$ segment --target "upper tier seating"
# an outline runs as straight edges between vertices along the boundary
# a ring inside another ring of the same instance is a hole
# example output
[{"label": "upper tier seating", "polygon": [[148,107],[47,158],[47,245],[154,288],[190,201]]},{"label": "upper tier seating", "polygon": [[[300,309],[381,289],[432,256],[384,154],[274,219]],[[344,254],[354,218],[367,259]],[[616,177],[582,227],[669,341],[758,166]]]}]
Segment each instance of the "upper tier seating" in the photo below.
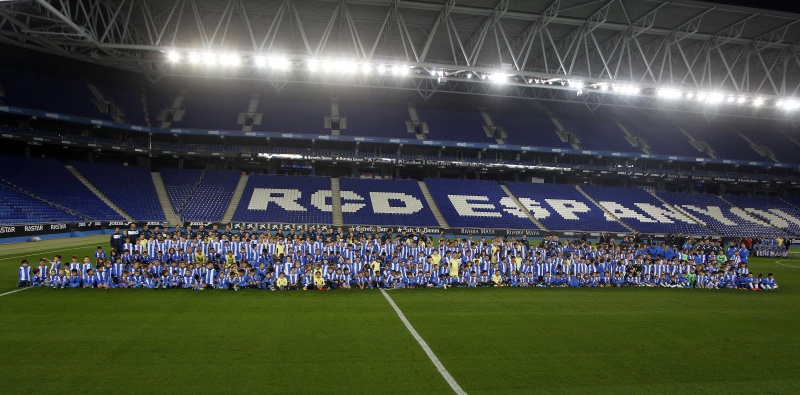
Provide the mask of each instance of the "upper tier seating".
[{"label": "upper tier seating", "polygon": [[72,166],[82,174],[87,180],[124,211],[138,221],[164,221],[166,218],[158,200],[157,194],[149,170],[145,168],[73,161]]},{"label": "upper tier seating", "polygon": [[260,175],[250,175],[240,202],[233,216],[233,222],[290,223],[332,224],[331,179],[326,177],[276,176]]},{"label": "upper tier seating", "polygon": [[509,189],[548,230],[555,230],[596,231],[623,232],[628,231],[624,226],[606,214],[577,190],[575,186],[559,184],[517,183],[507,183]]},{"label": "upper tier seating", "polygon": [[425,183],[445,220],[452,227],[506,228],[511,229],[537,229],[536,225],[530,221],[498,184],[492,181],[474,180],[426,178]]},{"label": "upper tier seating", "polygon": [[15,185],[48,201],[56,203],[96,220],[115,221],[124,219],[110,207],[102,201],[84,185],[64,166],[60,162],[51,159],[22,157],[0,156],[0,178]]},{"label": "upper tier seating", "polygon": [[597,202],[616,217],[637,231],[644,233],[664,233],[698,235],[706,235],[710,233],[693,219],[671,207],[665,205],[650,193],[640,188],[632,188],[597,186],[581,186],[583,190]]},{"label": "upper tier seating", "polygon": [[750,215],[740,208],[734,206],[714,195],[704,194],[689,194],[665,192],[657,192],[658,196],[669,203],[691,214],[705,223],[708,228],[723,236],[776,236],[785,234],[785,232],[770,226],[764,222]]},{"label": "upper tier seating", "polygon": [[342,210],[344,223],[358,225],[431,226],[439,226],[431,210],[427,205],[426,201],[417,181],[413,180],[389,180],[340,178],[340,190],[342,198]]}]

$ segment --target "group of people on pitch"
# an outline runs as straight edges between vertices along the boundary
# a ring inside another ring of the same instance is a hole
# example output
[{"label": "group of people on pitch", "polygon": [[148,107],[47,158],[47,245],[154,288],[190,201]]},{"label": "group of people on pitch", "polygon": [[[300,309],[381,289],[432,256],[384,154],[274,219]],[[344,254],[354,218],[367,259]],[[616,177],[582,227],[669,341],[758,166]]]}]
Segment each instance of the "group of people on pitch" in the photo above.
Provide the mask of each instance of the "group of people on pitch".
[{"label": "group of people on pitch", "polygon": [[[565,243],[549,237],[535,247],[522,240],[495,238],[440,240],[437,248],[422,237],[359,238],[312,244],[310,236],[306,239],[259,235],[238,235],[232,239],[241,252],[234,254],[231,248],[219,255],[208,244],[219,236],[202,241],[210,253],[205,255],[202,244],[194,243],[191,254],[177,255],[158,250],[152,256],[146,253],[154,239],[134,244],[142,249],[131,255],[129,250],[107,256],[102,247],[98,247],[93,262],[88,256],[79,261],[77,255],[64,265],[58,255],[52,261],[42,258],[36,268],[24,261],[19,269],[19,286],[48,286],[56,288],[101,288],[202,289],[327,290],[331,289],[491,287],[499,286],[522,287],[659,287],[682,288],[731,288],[753,290],[777,290],[778,286],[772,274],[755,276],[747,269],[748,252],[745,246],[733,246],[724,254],[712,243],[705,241],[669,253],[671,259],[663,258],[661,245],[627,245],[622,248],[612,242],[599,245],[577,240]],[[215,242],[222,248],[232,244]]]}]

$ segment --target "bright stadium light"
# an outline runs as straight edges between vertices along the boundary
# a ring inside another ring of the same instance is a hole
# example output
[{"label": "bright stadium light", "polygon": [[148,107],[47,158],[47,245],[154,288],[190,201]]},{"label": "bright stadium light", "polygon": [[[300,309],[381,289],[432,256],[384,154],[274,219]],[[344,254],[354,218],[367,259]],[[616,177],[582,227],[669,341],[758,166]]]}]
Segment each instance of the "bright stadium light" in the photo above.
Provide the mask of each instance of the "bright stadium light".
[{"label": "bright stadium light", "polygon": [[169,62],[174,63],[178,63],[181,59],[181,57],[179,53],[174,51],[171,51],[167,53],[167,58]]},{"label": "bright stadium light", "polygon": [[343,64],[344,69],[343,71],[347,73],[351,73],[356,72],[359,70],[359,66],[356,62],[352,61],[344,61]]},{"label": "bright stadium light", "polygon": [[686,94],[686,98],[690,100],[694,98],[697,95],[693,92],[690,92]]},{"label": "bright stadium light", "polygon": [[315,72],[313,71],[318,71],[320,67],[320,62],[314,59],[310,59],[306,64],[307,69],[310,71]]},{"label": "bright stadium light", "polygon": [[764,99],[759,97],[759,98],[754,99],[753,104],[754,106],[758,107],[763,105],[764,103]]},{"label": "bright stadium light", "polygon": [[333,61],[329,60],[325,60],[322,65],[322,70],[327,73],[330,73],[335,71],[336,69],[336,65]]},{"label": "bright stadium light", "polygon": [[267,62],[265,58],[260,56],[256,56],[258,57],[253,58],[254,65],[260,68],[262,68],[266,66]]},{"label": "bright stadium light", "polygon": [[377,69],[378,73],[383,74],[387,71],[387,69],[385,65],[382,64],[377,67]]},{"label": "bright stadium light", "polygon": [[723,101],[724,100],[724,96],[720,93],[712,93],[710,94],[709,94],[706,102],[710,104],[717,104]]},{"label": "bright stadium light", "polygon": [[369,63],[365,63],[360,66],[360,69],[363,74],[369,74],[372,72],[372,68],[370,64]]},{"label": "bright stadium light", "polygon": [[207,65],[208,66],[212,66],[216,64],[217,62],[217,56],[212,53],[206,53],[202,55],[203,61],[203,63]]},{"label": "bright stadium light", "polygon": [[580,90],[584,88],[584,82],[581,80],[570,80],[569,83],[570,87],[571,87],[577,90]]},{"label": "bright stadium light", "polygon": [[775,105],[788,111],[790,111],[797,110],[800,106],[800,102],[791,100],[783,100],[779,102]]},{"label": "bright stadium light", "polygon": [[662,88],[657,90],[657,96],[666,99],[675,99],[679,98],[683,95],[682,94],[679,90],[670,88]]},{"label": "bright stadium light", "polygon": [[200,63],[202,58],[201,57],[198,53],[190,53],[188,56],[189,63],[196,64]]},{"label": "bright stadium light", "polygon": [[278,70],[288,70],[290,67],[290,61],[286,57],[280,56],[273,56],[269,58],[269,64],[270,68]]},{"label": "bright stadium light", "polygon": [[239,56],[234,54],[224,54],[219,57],[219,59],[220,63],[224,66],[238,66],[241,62],[241,60]]},{"label": "bright stadium light", "polygon": [[708,96],[709,95],[705,92],[699,92],[696,97],[698,101],[705,101],[705,100]]},{"label": "bright stadium light", "polygon": [[613,90],[613,91],[621,94],[628,95],[634,95],[639,93],[640,91],[639,87],[628,85],[616,85],[616,84],[612,86]]},{"label": "bright stadium light", "polygon": [[742,96],[741,96],[737,99],[737,103],[739,104],[743,104],[746,103],[747,99],[746,97]]},{"label": "bright stadium light", "polygon": [[726,100],[728,103],[732,103],[737,99],[733,96],[728,96]]}]

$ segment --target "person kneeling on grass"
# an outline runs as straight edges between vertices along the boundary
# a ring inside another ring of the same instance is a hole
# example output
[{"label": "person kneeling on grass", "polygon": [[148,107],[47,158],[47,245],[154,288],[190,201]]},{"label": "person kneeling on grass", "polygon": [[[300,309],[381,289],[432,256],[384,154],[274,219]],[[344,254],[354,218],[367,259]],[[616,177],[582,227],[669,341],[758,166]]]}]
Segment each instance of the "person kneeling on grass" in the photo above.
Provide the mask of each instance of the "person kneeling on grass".
[{"label": "person kneeling on grass", "polygon": [[491,278],[490,282],[489,280],[489,285],[492,286],[501,287],[505,285],[502,277],[499,270],[496,270]]},{"label": "person kneeling on grass", "polygon": [[279,276],[275,282],[275,288],[281,291],[287,290],[288,288],[288,280],[283,272],[282,271],[279,275]]},{"label": "person kneeling on grass", "polygon": [[329,289],[326,284],[326,281],[322,276],[321,272],[316,272],[314,276],[314,289],[317,290],[327,290]]}]

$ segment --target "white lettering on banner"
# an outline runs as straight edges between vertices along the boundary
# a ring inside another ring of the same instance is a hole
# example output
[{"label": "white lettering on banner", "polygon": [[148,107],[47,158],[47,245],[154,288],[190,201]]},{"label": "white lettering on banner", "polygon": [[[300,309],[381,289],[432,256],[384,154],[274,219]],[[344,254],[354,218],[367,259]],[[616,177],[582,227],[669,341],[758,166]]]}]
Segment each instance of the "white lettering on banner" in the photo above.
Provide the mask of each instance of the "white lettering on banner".
[{"label": "white lettering on banner", "polygon": [[709,206],[704,209],[697,206],[691,205],[681,205],[682,208],[693,211],[700,214],[710,217],[718,221],[722,224],[728,226],[736,226],[737,224],[724,216],[720,207],[718,206]]},{"label": "white lettering on banner", "polygon": [[637,220],[641,222],[648,223],[658,222],[638,213],[631,209],[625,207],[620,204],[615,202],[605,201],[601,201],[598,203],[610,213],[616,217],[620,219],[628,218]]},{"label": "white lettering on banner", "polygon": [[500,204],[505,207],[503,211],[507,212],[507,213],[520,218],[527,218],[526,214],[516,205],[511,197],[504,197],[500,199]]},{"label": "white lettering on banner", "polygon": [[12,226],[4,226],[0,227],[0,234],[7,233],[12,233],[16,231],[16,228]]},{"label": "white lettering on banner", "polygon": [[789,222],[777,215],[771,212],[757,209],[753,208],[745,208],[744,210],[748,213],[765,218],[770,225],[780,228],[786,228],[789,226]]},{"label": "white lettering on banner", "polygon": [[550,212],[541,206],[539,202],[533,199],[527,198],[519,198],[520,203],[537,219],[544,219],[550,217]]},{"label": "white lettering on banner", "polygon": [[24,230],[27,232],[36,231],[41,231],[45,228],[41,225],[32,225],[28,226],[24,226]]},{"label": "white lettering on banner", "polygon": [[660,207],[647,203],[633,203],[636,206],[658,222],[663,223],[673,223],[673,220],[693,224],[698,222],[703,226],[707,225],[701,221],[695,221],[679,211],[666,207]]},{"label": "white lettering on banner", "polygon": [[301,191],[294,189],[257,188],[254,191],[248,206],[248,210],[267,210],[270,203],[276,204],[287,211],[308,211],[296,201],[302,197]]},{"label": "white lettering on banner", "polygon": [[799,219],[794,217],[780,209],[775,209],[773,208],[768,210],[783,219],[792,224],[799,225],[800,225],[800,221]]},{"label": "white lettering on banner", "polygon": [[[373,212],[377,214],[414,214],[422,210],[423,206],[421,201],[415,197],[401,192],[370,192],[370,199],[372,203]],[[403,206],[392,206],[389,201],[398,201],[403,203]]]},{"label": "white lettering on banner", "polygon": [[453,206],[460,216],[485,217],[502,218],[502,214],[494,211],[475,211],[478,210],[493,210],[497,208],[491,203],[473,203],[469,201],[488,202],[490,197],[486,196],[460,195],[448,195],[448,198]]},{"label": "white lettering on banner", "polygon": [[65,224],[51,224],[50,227],[51,230],[62,230],[67,229],[67,225]]},{"label": "white lettering on banner", "polygon": [[584,203],[579,201],[567,199],[545,199],[545,202],[549,205],[563,218],[569,220],[581,220],[575,213],[586,213],[592,210]]}]

